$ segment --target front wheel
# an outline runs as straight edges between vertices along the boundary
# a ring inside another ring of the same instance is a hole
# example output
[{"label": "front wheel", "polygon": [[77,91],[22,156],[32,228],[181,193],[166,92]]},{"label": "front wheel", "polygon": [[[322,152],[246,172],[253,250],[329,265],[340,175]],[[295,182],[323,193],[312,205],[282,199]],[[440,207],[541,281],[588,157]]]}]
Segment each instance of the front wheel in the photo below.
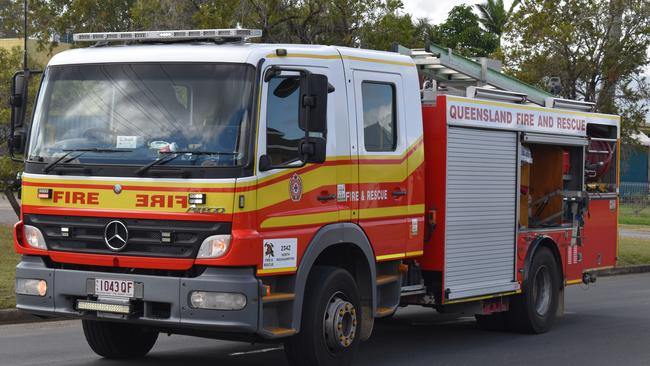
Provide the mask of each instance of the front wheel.
[{"label": "front wheel", "polygon": [[533,258],[527,279],[523,285],[523,293],[512,298],[510,305],[510,310],[507,315],[507,324],[519,332],[538,334],[547,332],[555,320],[559,302],[560,273],[555,258],[550,250],[544,247],[539,249]]},{"label": "front wheel", "polygon": [[285,343],[285,350],[289,363],[294,366],[302,365],[321,366],[339,366],[350,365],[358,348],[361,325],[360,301],[356,284],[352,276],[346,271],[340,268],[325,266],[316,266],[309,277],[302,313],[301,333],[288,339]]},{"label": "front wheel", "polygon": [[159,333],[137,325],[89,320],[83,320],[82,323],[84,334],[89,345],[96,354],[108,359],[127,359],[143,357],[153,348],[158,337]]}]

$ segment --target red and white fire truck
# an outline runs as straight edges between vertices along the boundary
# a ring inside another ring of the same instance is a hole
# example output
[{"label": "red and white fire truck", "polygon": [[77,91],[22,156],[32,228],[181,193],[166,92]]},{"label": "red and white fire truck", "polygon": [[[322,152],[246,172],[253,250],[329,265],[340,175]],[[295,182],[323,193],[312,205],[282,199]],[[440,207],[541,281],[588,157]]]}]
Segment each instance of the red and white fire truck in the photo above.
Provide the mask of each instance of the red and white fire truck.
[{"label": "red and white fire truck", "polygon": [[254,29],[197,30],[77,34],[74,40],[95,42],[95,47],[72,49],[53,56],[44,72],[30,123],[24,124],[25,74],[16,74],[13,87],[12,150],[24,154],[20,220],[15,226],[15,250],[23,256],[16,270],[16,307],[36,315],[81,318],[86,339],[95,352],[107,358],[139,357],[150,351],[160,332],[245,341],[283,342],[291,365],[349,365],[360,343],[370,337],[375,318],[390,317],[400,306],[421,305],[441,312],[475,314],[479,327],[545,333],[563,310],[564,289],[569,285],[595,281],[592,270],[616,264],[617,242],[619,117],[593,113],[593,104],[559,99],[502,74],[487,59],[470,60],[430,44],[423,50],[376,51],[328,46],[247,43],[246,39],[262,34]]}]

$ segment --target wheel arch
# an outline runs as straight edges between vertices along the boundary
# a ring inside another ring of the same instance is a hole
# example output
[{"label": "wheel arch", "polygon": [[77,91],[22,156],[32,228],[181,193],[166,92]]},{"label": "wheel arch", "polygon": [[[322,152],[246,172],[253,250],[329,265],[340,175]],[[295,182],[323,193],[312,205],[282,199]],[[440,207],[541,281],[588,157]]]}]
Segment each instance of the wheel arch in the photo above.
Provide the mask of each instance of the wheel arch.
[{"label": "wheel arch", "polygon": [[541,248],[548,248],[552,253],[558,267],[559,271],[560,288],[564,288],[564,268],[562,264],[562,258],[557,243],[551,238],[547,236],[539,236],[534,240],[529,247],[528,251],[526,255],[524,266],[523,279],[522,283],[525,283],[527,281],[530,270],[530,266],[535,255]]},{"label": "wheel arch", "polygon": [[315,265],[333,265],[350,271],[350,265],[355,265],[351,273],[357,283],[362,304],[371,305],[373,315],[376,309],[376,287],[372,285],[376,282],[376,269],[374,252],[366,235],[359,226],[351,223],[340,223],[325,226],[318,231],[310,242],[300,262],[295,280],[295,297],[292,318],[292,328],[300,332],[302,311],[307,282],[309,276]]}]

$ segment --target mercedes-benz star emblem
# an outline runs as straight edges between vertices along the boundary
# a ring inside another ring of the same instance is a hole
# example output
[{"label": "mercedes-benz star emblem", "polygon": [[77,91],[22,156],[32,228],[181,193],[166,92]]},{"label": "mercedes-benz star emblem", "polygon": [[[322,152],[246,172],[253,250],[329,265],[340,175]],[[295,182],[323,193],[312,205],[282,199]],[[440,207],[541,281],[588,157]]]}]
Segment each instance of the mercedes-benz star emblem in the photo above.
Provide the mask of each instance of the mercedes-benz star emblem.
[{"label": "mercedes-benz star emblem", "polygon": [[115,184],[113,188],[113,189],[116,194],[120,194],[122,190],[122,186],[119,184]]},{"label": "mercedes-benz star emblem", "polygon": [[125,224],[120,221],[115,220],[108,223],[105,228],[104,235],[105,242],[109,249],[113,251],[119,251],[123,250],[126,246],[128,239],[128,230]]}]

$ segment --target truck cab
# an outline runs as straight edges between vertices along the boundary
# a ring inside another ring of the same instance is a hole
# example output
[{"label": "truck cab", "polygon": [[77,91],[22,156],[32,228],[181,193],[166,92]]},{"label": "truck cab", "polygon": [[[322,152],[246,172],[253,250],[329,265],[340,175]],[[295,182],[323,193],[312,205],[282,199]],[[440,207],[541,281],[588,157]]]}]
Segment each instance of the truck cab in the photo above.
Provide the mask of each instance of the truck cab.
[{"label": "truck cab", "polygon": [[[399,285],[394,261],[422,255],[424,201],[422,131],[421,115],[417,74],[411,58],[392,53],[323,46],[251,44],[223,37],[221,42],[189,36],[185,39],[152,39],[142,44],[120,45],[98,44],[94,47],[69,50],[54,56],[45,69],[27,139],[22,187],[21,221],[15,225],[15,249],[24,256],[17,269],[17,307],[38,315],[83,317],[88,340],[98,353],[111,358],[107,345],[97,345],[98,334],[119,323],[145,330],[149,340],[160,331],[252,340],[286,338],[301,330],[302,311],[315,268],[346,264],[358,290],[358,298],[341,298],[347,322],[354,321],[359,330],[331,331],[346,340],[334,342],[331,349],[344,349],[369,336],[375,314],[394,311],[399,302],[399,290],[381,297],[376,286],[378,263],[389,262],[388,284]],[[125,32],[122,39],[139,35]]]}]

